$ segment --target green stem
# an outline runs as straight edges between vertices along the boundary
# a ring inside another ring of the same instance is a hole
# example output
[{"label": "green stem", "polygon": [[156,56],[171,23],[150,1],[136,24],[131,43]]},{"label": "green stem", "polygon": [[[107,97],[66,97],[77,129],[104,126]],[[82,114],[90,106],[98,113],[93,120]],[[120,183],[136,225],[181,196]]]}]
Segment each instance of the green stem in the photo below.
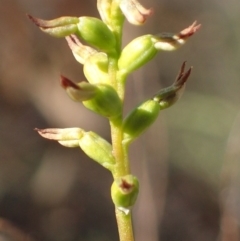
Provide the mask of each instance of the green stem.
[{"label": "green stem", "polygon": [[[122,102],[124,101],[125,87],[125,82],[121,76],[117,74],[118,72],[118,61],[121,51],[122,29],[124,18],[119,7],[119,1],[112,1],[112,7],[111,11],[112,15],[112,30],[115,36],[116,40],[116,54],[109,56],[109,68],[108,70],[111,81],[111,85],[117,92]],[[110,120],[111,133],[112,141],[113,154],[116,161],[116,165],[113,174],[114,179],[123,176],[130,174],[129,162],[128,158],[128,154],[124,148],[123,143],[123,136],[122,127],[123,119],[122,121],[122,114],[119,118]],[[126,214],[122,211],[116,208],[115,210],[120,240],[121,241],[134,241],[131,213]]]},{"label": "green stem", "polygon": [[117,207],[115,211],[117,220],[119,234],[120,240],[121,241],[134,241],[133,231],[132,224],[132,220],[131,213],[127,214],[127,215],[123,212],[119,210],[118,211]]}]

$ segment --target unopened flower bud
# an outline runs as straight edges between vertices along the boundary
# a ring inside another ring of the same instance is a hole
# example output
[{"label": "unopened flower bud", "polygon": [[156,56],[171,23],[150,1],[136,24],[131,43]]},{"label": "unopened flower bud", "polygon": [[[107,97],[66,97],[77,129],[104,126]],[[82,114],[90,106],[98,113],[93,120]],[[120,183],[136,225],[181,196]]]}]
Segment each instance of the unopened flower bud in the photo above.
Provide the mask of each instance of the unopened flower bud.
[{"label": "unopened flower bud", "polygon": [[124,212],[126,213],[124,214],[128,214],[131,208],[135,203],[139,192],[139,182],[137,178],[135,176],[131,175],[125,175],[127,176],[120,177],[115,179],[111,187],[111,195],[113,202],[117,208]]},{"label": "unopened flower bud", "polygon": [[123,123],[124,141],[125,143],[129,143],[133,141],[137,137],[141,134],[155,121],[159,114],[159,111],[169,107],[175,103],[181,96],[183,92],[186,82],[191,72],[191,67],[188,71],[184,72],[185,66],[185,61],[181,67],[180,72],[177,77],[174,83],[169,87],[163,89],[158,92],[152,99],[148,100],[141,104],[128,114]]},{"label": "unopened flower bud", "polygon": [[75,101],[80,102],[88,100],[93,98],[97,95],[98,89],[99,88],[94,85],[90,84],[86,82],[81,82],[77,84],[73,82],[67,78],[63,76],[61,76],[61,84],[63,88],[64,88],[71,99]]},{"label": "unopened flower bud", "polygon": [[91,99],[87,101],[83,101],[84,106],[96,113],[109,118],[116,118],[120,116],[122,111],[122,103],[117,93],[114,89],[114,88],[109,85],[105,84],[100,84],[96,86],[98,87],[98,91],[96,95]]},{"label": "unopened flower bud", "polygon": [[131,24],[138,25],[142,25],[146,20],[146,18],[152,14],[152,9],[147,9],[142,6],[137,0],[123,0],[121,1],[120,2],[120,7],[123,13],[127,19]]},{"label": "unopened flower bud", "polygon": [[71,36],[67,36],[66,39],[71,50],[75,58],[79,63],[84,64],[87,59],[92,55],[96,53],[97,53],[97,51],[91,47],[84,45],[80,42],[76,35],[69,35]]},{"label": "unopened flower bud", "polygon": [[112,171],[112,168],[115,163],[115,159],[112,153],[112,148],[111,144],[97,134],[93,132],[89,131],[91,132],[85,132],[83,136],[79,141],[79,144],[81,148],[85,153],[86,155],[106,168]]},{"label": "unopened flower bud", "polygon": [[108,58],[106,54],[102,52],[97,52],[89,57],[86,61],[83,68],[84,74],[87,79],[91,84],[106,83],[106,84],[110,82],[109,78],[108,69],[109,61],[108,63]]},{"label": "unopened flower bud", "polygon": [[167,33],[156,35],[147,35],[139,37],[130,42],[122,51],[121,55],[118,62],[119,70],[124,76],[139,68],[153,58],[157,53],[157,52],[161,50],[168,51],[174,50],[185,43],[187,39],[195,33],[199,29],[201,25],[197,25],[195,21],[191,26],[185,29],[177,34],[171,34]]},{"label": "unopened flower bud", "polygon": [[118,63],[119,71],[120,71],[124,74],[128,74],[139,68],[143,65],[149,61],[156,55],[158,51],[157,50],[154,46],[154,44],[152,40],[152,35],[147,35],[136,38],[132,41],[122,50]]},{"label": "unopened flower bud", "polygon": [[129,143],[131,142],[146,130],[157,118],[160,110],[159,105],[156,101],[152,100],[148,100],[143,103],[131,111],[124,120],[123,124],[124,140],[125,143]]},{"label": "unopened flower bud", "polygon": [[30,15],[27,15],[29,18],[31,20],[44,32],[52,36],[57,37],[64,37],[74,33],[78,31],[78,28],[77,23],[79,22],[79,18],[75,17],[61,17],[56,19],[50,20],[44,20],[36,18]]},{"label": "unopened flower bud", "polygon": [[176,79],[172,85],[172,86],[165,88],[159,91],[152,99],[158,103],[160,103],[159,104],[161,110],[169,107],[173,105],[182,95],[184,91],[186,82],[189,77],[191,73],[192,68],[188,68],[190,69],[185,72],[185,66],[186,62],[184,62],[181,67],[180,71]]},{"label": "unopened flower bud", "polygon": [[114,35],[110,30],[105,23],[100,20],[96,18],[90,17],[80,17],[79,20],[80,20],[78,24],[78,33],[82,39],[88,43],[89,44],[104,52],[115,52],[116,41]]}]

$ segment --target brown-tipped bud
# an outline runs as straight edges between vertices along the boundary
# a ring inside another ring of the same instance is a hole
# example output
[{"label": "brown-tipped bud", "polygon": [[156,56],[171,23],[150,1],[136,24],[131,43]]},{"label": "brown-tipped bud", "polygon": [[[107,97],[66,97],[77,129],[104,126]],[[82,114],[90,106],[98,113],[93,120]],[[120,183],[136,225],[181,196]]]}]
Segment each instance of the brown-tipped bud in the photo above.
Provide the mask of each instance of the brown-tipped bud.
[{"label": "brown-tipped bud", "polygon": [[79,18],[75,17],[61,17],[56,19],[50,20],[44,20],[37,18],[34,17],[30,15],[27,15],[29,19],[33,21],[42,31],[52,36],[57,37],[64,37],[74,33],[77,32],[78,28],[77,24],[79,23]]},{"label": "brown-tipped bud", "polygon": [[67,78],[63,76],[61,76],[61,85],[66,91],[70,98],[75,101],[80,102],[92,99],[92,98],[97,95],[98,89],[97,87],[86,82],[81,82],[77,84],[73,82]]},{"label": "brown-tipped bud", "polygon": [[182,95],[185,87],[185,84],[191,73],[192,67],[190,68],[185,72],[184,73],[185,69],[186,62],[184,62],[181,67],[180,71],[177,77],[172,86],[168,87],[163,89],[153,97],[153,100],[159,103],[160,107],[160,109],[164,109],[169,107],[175,103]]}]

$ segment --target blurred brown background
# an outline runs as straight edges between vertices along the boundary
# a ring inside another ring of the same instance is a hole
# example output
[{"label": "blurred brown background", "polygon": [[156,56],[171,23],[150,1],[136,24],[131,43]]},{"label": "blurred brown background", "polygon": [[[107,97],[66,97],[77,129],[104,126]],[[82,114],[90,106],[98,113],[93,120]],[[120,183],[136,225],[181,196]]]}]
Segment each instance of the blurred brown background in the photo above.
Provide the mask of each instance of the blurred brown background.
[{"label": "blurred brown background", "polygon": [[[151,96],[159,89],[172,83],[182,62],[187,60],[188,67],[193,64],[194,68],[183,97],[175,106],[162,112],[156,123],[138,140],[132,146],[130,155],[133,173],[139,177],[141,185],[140,196],[133,211],[136,241],[216,241],[240,241],[239,231],[240,215],[239,203],[240,199],[239,165],[240,155],[240,33],[239,29],[240,15],[240,4],[238,0],[213,0],[205,1],[183,0],[146,0],[140,2],[147,7],[153,7],[155,13],[142,28],[125,24],[124,45],[137,36],[149,33],[168,32],[177,32],[188,26],[195,20],[202,24],[202,28],[185,46],[174,52],[162,52],[150,63],[140,70],[131,75],[127,83],[126,112],[145,99]],[[0,0],[0,174],[0,217],[7,220],[36,240],[49,241],[103,241],[118,240],[113,207],[110,198],[109,190],[112,180],[108,172],[90,160],[78,149],[66,149],[55,143],[43,139],[32,129],[52,127],[80,127],[86,130],[93,130],[110,140],[109,128],[106,120],[85,109],[79,104],[72,102],[59,85],[59,77],[60,73],[76,81],[84,80],[82,68],[74,59],[64,39],[54,39],[42,33],[26,18],[26,13],[45,19],[50,19],[65,15],[80,16],[84,15],[97,16],[96,1],[66,0]],[[21,235],[2,220],[0,226],[0,240],[21,240]]]}]

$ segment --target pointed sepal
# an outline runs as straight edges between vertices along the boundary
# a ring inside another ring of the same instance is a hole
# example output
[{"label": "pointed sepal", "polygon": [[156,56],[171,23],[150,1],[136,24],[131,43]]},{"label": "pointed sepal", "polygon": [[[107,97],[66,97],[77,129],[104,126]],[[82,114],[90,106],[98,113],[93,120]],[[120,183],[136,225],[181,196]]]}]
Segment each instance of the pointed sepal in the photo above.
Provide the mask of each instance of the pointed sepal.
[{"label": "pointed sepal", "polygon": [[44,20],[37,18],[34,17],[30,15],[27,15],[30,20],[36,25],[44,32],[52,36],[57,37],[65,37],[78,31],[78,27],[77,25],[79,22],[79,18],[75,17],[61,17],[56,19],[50,20]]},{"label": "pointed sepal", "polygon": [[96,86],[83,81],[84,82],[77,83],[77,84],[72,81],[66,77],[62,76],[61,77],[61,82],[60,80],[61,85],[66,91],[68,95],[73,101],[80,102],[92,99],[93,98],[97,95],[98,91],[98,87],[96,87]]},{"label": "pointed sepal", "polygon": [[185,88],[186,82],[188,79],[191,73],[192,67],[190,67],[185,73],[185,68],[186,62],[184,62],[181,67],[180,71],[175,80],[173,84],[169,87],[163,89],[158,92],[152,99],[158,103],[159,103],[160,108],[161,110],[169,107],[172,106],[175,102],[179,100],[183,93]]},{"label": "pointed sepal", "polygon": [[153,36],[154,45],[157,50],[171,51],[175,50],[186,42],[188,38],[198,31],[201,26],[201,24],[197,24],[196,20],[193,24],[176,34],[168,33],[161,33],[157,35]]},{"label": "pointed sepal", "polygon": [[75,58],[79,63],[84,64],[88,58],[98,52],[93,48],[82,44],[79,39],[78,39],[76,35],[72,34],[72,35],[66,37],[66,40]]},{"label": "pointed sepal", "polygon": [[59,142],[62,145],[66,147],[79,147],[79,140],[83,137],[84,133],[84,132],[82,129],[78,128],[69,128],[61,129],[55,128],[41,129],[35,128],[36,131],[43,137],[50,140],[54,140]]},{"label": "pointed sepal", "polygon": [[123,13],[129,22],[134,25],[141,25],[146,21],[147,17],[151,15],[153,11],[152,9],[147,9],[142,6],[137,0],[121,0],[120,3],[120,7]]}]

